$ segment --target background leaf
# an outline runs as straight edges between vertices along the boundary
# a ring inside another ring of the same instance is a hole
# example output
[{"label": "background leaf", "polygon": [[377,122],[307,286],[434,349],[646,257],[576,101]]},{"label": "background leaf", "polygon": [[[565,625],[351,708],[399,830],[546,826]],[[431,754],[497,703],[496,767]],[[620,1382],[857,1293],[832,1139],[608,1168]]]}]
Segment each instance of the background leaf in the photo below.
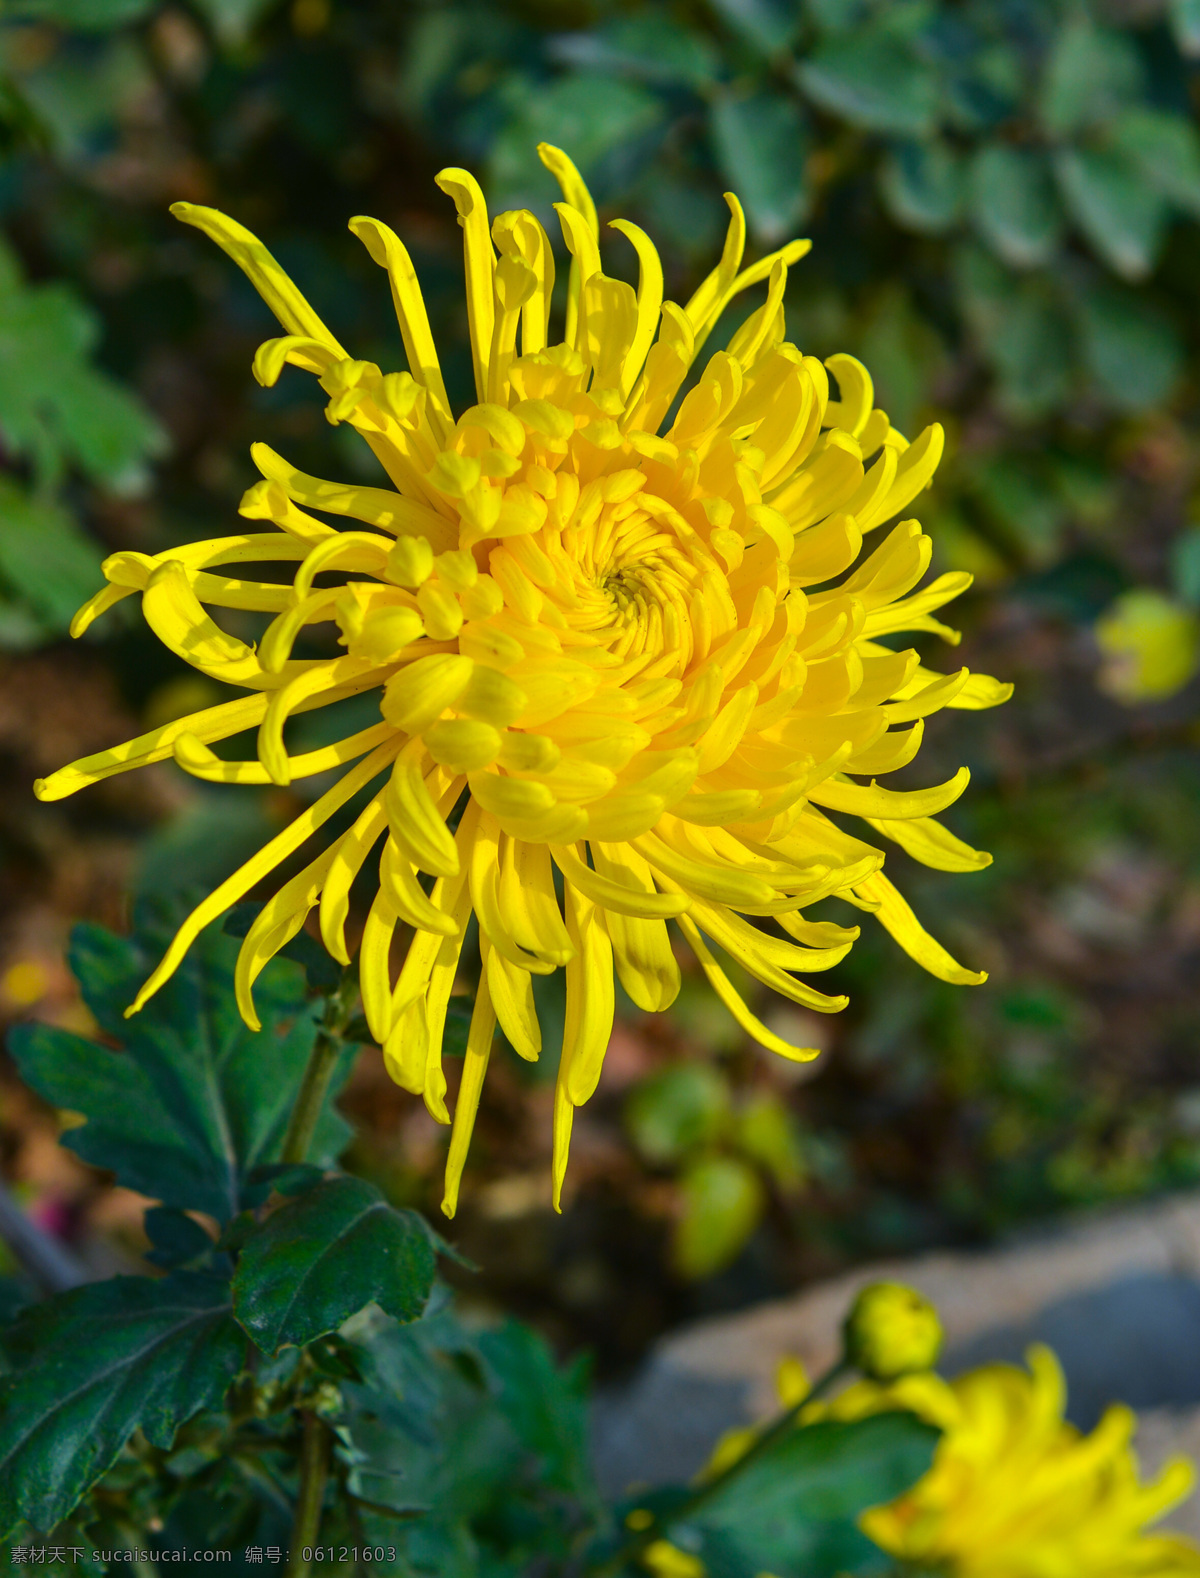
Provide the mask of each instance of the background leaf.
[{"label": "background leaf", "polygon": [[1068,20],[1055,37],[1047,62],[1041,97],[1041,117],[1052,137],[1070,136],[1112,118],[1142,88],[1142,72],[1137,50],[1128,38],[1115,31],[1097,26],[1081,8]]},{"label": "background leaf", "polygon": [[1062,217],[1046,163],[1040,153],[989,144],[975,158],[970,173],[972,218],[978,231],[1002,260],[1022,270],[1047,262],[1057,247],[1062,229]]},{"label": "background leaf", "polygon": [[1194,216],[1200,216],[1200,134],[1193,123],[1183,116],[1144,107],[1129,108],[1108,128],[1112,144],[1157,192]]},{"label": "background leaf", "polygon": [[[30,627],[34,639],[65,634],[77,609],[102,582],[99,547],[81,529],[68,511],[51,497],[37,497],[0,474],[0,577],[9,593],[20,599],[34,617]],[[24,645],[17,639],[6,640],[0,626],[0,645]]]},{"label": "background leaf", "polygon": [[894,147],[881,168],[880,190],[889,210],[898,222],[908,229],[935,234],[948,230],[959,217],[963,199],[962,160],[945,141],[933,140],[926,142],[903,142]]},{"label": "background leaf", "polygon": [[680,1179],[681,1213],[676,1223],[672,1246],[674,1265],[681,1275],[691,1279],[709,1276],[733,1261],[759,1222],[765,1203],[765,1191],[757,1171],[739,1157],[719,1155],[700,1158],[687,1167]]},{"label": "background leaf", "polygon": [[714,8],[735,31],[769,57],[788,46],[799,29],[799,9],[794,0],[714,0]]},{"label": "background leaf", "polygon": [[[127,1021],[122,1015],[170,932],[144,920],[136,939],[121,939],[97,926],[76,928],[69,959],[86,1002],[103,1030],[125,1046],[117,1052],[55,1027],[28,1023],[13,1030],[9,1041],[24,1081],[55,1106],[82,1113],[89,1121],[65,1134],[62,1142],[92,1165],[111,1169],[122,1183],[170,1206],[205,1211],[222,1223],[237,1213],[246,1172],[276,1158],[316,1029],[296,966],[274,964],[255,988],[264,1030],[249,1032],[237,1012],[231,984],[237,943],[211,928],[202,935],[173,979],[138,1015]],[[314,1158],[332,1161],[348,1137],[348,1127],[328,1106],[315,1139]],[[333,1083],[335,1090],[349,1073],[349,1053]]]},{"label": "background leaf", "polygon": [[930,71],[898,40],[861,31],[827,40],[798,68],[798,79],[808,96],[820,107],[866,129],[908,137],[924,137],[933,130],[937,99],[936,83]]},{"label": "background leaf", "polygon": [[1121,155],[1095,150],[1065,150],[1056,157],[1055,169],[1069,211],[1097,254],[1124,278],[1135,281],[1147,275],[1155,264],[1162,242],[1167,216],[1167,205],[1158,192]]},{"label": "background leaf", "polygon": [[751,228],[767,244],[779,243],[807,213],[809,199],[805,176],[807,141],[804,119],[793,98],[774,91],[761,91],[745,98],[724,96],[715,101],[710,115],[714,150],[723,175],[742,200]]},{"label": "background leaf", "polygon": [[1184,352],[1179,337],[1167,318],[1133,291],[1108,282],[1094,281],[1077,295],[1076,304],[1086,362],[1108,401],[1119,409],[1136,410],[1148,409],[1168,397],[1183,368]]},{"label": "background leaf", "polygon": [[304,1345],[337,1328],[372,1301],[397,1320],[411,1321],[423,1312],[436,1270],[433,1243],[424,1222],[415,1213],[393,1209],[374,1186],[360,1179],[343,1176],[329,1179],[281,1205],[257,1231],[245,1238],[233,1283],[235,1315],[262,1350],[271,1354],[286,1344]]},{"label": "background leaf", "polygon": [[833,1578],[878,1553],[856,1526],[857,1515],[867,1507],[893,1500],[927,1471],[940,1433],[908,1413],[887,1413],[854,1423],[822,1422],[792,1431],[730,1483],[675,1537],[685,1549],[695,1548],[714,1578],[754,1578],[765,1570],[780,1578]]},{"label": "background leaf", "polygon": [[27,1309],[4,1336],[4,1350],[15,1370],[0,1383],[0,1538],[24,1518],[46,1532],[68,1515],[91,1484],[108,1469],[135,1428],[141,1428],[153,1445],[169,1448],[179,1425],[199,1411],[219,1404],[241,1363],[245,1341],[231,1317],[227,1285],[213,1277],[179,1271],[162,1281],[126,1276],[76,1289]]},{"label": "background leaf", "polygon": [[634,1143],[648,1160],[657,1163],[671,1162],[717,1138],[730,1118],[729,1084],[713,1065],[696,1061],[671,1065],[639,1083],[626,1103],[625,1124]]}]

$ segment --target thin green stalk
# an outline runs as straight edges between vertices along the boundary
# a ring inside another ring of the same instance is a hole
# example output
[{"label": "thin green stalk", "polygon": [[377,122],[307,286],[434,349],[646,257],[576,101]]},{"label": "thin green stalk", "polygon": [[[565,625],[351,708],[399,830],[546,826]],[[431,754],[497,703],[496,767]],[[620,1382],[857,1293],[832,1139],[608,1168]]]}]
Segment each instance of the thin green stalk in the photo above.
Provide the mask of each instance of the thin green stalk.
[{"label": "thin green stalk", "polygon": [[353,982],[347,974],[340,987],[328,999],[325,1015],[306,1066],[284,1139],[281,1158],[284,1163],[305,1163],[323,1107],[329,1083],[343,1048],[342,1033],[349,1019],[354,992]]},{"label": "thin green stalk", "polygon": [[299,1490],[294,1512],[287,1578],[307,1578],[312,1558],[303,1553],[318,1543],[321,1514],[329,1466],[331,1432],[314,1412],[305,1412],[301,1453]]},{"label": "thin green stalk", "polygon": [[331,1077],[338,1061],[342,1049],[341,1036],[323,1027],[318,1033],[305,1070],[283,1143],[281,1158],[286,1164],[306,1161]]},{"label": "thin green stalk", "polygon": [[600,1566],[589,1570],[592,1578],[611,1578],[640,1556],[655,1541],[665,1538],[669,1526],[685,1521],[718,1495],[727,1485],[772,1448],[778,1440],[792,1429],[801,1411],[829,1390],[850,1368],[842,1359],[822,1376],[802,1399],[777,1417],[743,1454],[719,1473],[698,1486],[688,1498],[670,1511],[665,1520],[656,1517],[649,1526],[639,1531]]}]

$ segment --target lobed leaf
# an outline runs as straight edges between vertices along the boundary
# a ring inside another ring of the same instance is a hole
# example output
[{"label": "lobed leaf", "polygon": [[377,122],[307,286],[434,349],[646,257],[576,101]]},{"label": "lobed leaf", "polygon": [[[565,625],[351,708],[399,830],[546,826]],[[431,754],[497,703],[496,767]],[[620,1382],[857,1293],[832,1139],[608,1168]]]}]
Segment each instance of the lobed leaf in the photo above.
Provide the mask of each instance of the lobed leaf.
[{"label": "lobed leaf", "polygon": [[289,1343],[302,1346],[336,1329],[372,1302],[399,1321],[413,1321],[422,1314],[431,1291],[435,1269],[435,1251],[432,1237],[417,1213],[392,1208],[373,1184],[340,1175],[326,1180],[279,1207],[262,1226],[245,1237],[233,1283],[234,1311],[239,1322],[262,1350],[270,1354]]},{"label": "lobed leaf", "polygon": [[246,1343],[231,1315],[228,1285],[218,1278],[193,1272],[177,1272],[159,1282],[143,1277],[122,1277],[82,1287],[27,1308],[4,1336],[4,1351],[15,1370],[0,1382],[0,1538],[11,1531],[22,1518],[47,1531],[68,1515],[88,1488],[110,1467],[134,1430],[140,1428],[154,1446],[169,1448],[179,1425],[203,1409],[218,1406],[241,1364]]},{"label": "lobed leaf", "polygon": [[[69,961],[101,1029],[124,1046],[116,1051],[59,1028],[38,1024],[19,1025],[10,1035],[10,1046],[24,1081],[55,1106],[82,1114],[88,1121],[63,1135],[63,1143],[87,1163],[113,1171],[119,1182],[169,1206],[205,1212],[223,1224],[237,1213],[246,1176],[256,1166],[276,1161],[316,1029],[296,967],[274,964],[261,978],[257,993],[264,1029],[251,1033],[237,1014],[231,975],[238,945],[212,928],[201,937],[172,981],[132,1020],[122,1015],[161,948],[161,931],[144,919],[135,939],[123,939],[97,926],[79,926],[73,934]],[[329,1104],[314,1141],[314,1160],[329,1165],[344,1145],[350,1130]],[[349,1053],[331,1084],[335,1091],[349,1071]]]}]

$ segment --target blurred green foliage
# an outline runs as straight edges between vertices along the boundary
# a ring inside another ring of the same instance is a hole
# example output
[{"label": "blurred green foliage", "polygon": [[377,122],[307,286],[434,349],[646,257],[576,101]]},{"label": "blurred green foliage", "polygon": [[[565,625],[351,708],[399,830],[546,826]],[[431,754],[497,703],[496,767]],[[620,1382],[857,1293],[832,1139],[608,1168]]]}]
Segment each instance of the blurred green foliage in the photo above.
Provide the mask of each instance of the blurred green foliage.
[{"label": "blurred green foliage", "polygon": [[678,1179],[678,1208],[672,1235],[672,1262],[678,1274],[689,1279],[704,1278],[724,1269],[735,1260],[763,1218],[772,1186],[786,1197],[794,1196],[806,1177],[801,1138],[793,1113],[773,1090],[753,1087],[739,1094],[723,1072],[709,1062],[691,1061],[668,1065],[636,1085],[625,1106],[625,1125],[637,1149],[651,1166],[669,1169]]}]

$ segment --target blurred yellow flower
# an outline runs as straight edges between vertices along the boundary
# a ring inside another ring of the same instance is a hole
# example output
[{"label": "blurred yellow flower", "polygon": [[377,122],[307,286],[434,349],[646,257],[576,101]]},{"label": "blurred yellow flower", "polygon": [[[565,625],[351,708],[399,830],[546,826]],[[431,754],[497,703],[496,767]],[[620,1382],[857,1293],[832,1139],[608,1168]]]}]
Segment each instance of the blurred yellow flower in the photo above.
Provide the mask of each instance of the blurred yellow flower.
[{"label": "blurred yellow flower", "polygon": [[1177,692],[1192,678],[1200,661],[1200,622],[1192,612],[1160,592],[1140,588],[1121,595],[1095,625],[1095,636],[1104,658],[1099,678],[1100,687],[1121,702],[1132,704],[1163,699]]},{"label": "blurred yellow flower", "polygon": [[[564,192],[557,209],[571,263],[562,339],[550,343],[554,261],[549,238],[527,210],[489,218],[479,186],[464,169],[438,175],[464,230],[467,305],[478,403],[453,415],[410,255],[386,224],[358,216],[350,227],[388,276],[410,371],[391,374],[349,355],[263,245],[232,218],[182,202],[172,212],[212,237],[248,275],[287,332],[260,347],[253,371],[269,387],[290,362],[319,378],[330,423],[351,423],[381,462],[392,488],[336,483],[302,473],[263,443],[251,450],[262,476],[241,501],[248,531],[151,555],[120,551],[105,562],[108,584],[76,616],[75,635],[119,600],[138,593],[150,628],[192,667],[245,693],[58,771],[37,792],[54,800],[114,773],[168,758],[208,782],[282,785],[344,767],[339,780],[194,911],[137,997],[133,1012],[168,978],[200,930],[293,856],[362,790],[373,791],[365,810],[269,900],[244,941],[236,976],[241,1013],[254,1025],[253,980],[317,906],[325,946],[344,963],[351,883],[382,840],[377,891],[360,944],[363,1009],[394,1077],[449,1123],[440,1047],[469,917],[476,915],[483,964],[454,1118],[444,1208],[452,1213],[495,1027],[528,1059],[541,1048],[531,977],[566,970],[566,1017],[555,1112],[555,1196],[561,1189],[574,1110],[595,1090],[614,1017],[614,971],[639,1008],[665,1010],[681,982],[666,923],[673,919],[736,1020],[765,1046],[796,1060],[817,1055],[774,1034],[752,1014],[717,961],[714,944],[772,990],[820,1012],[844,1006],[791,973],[826,970],[846,954],[858,929],[804,919],[803,908],[836,893],[876,917],[914,958],[947,982],[980,982],[930,937],[882,871],[883,852],[842,830],[827,813],[849,814],[935,868],[970,872],[989,862],[933,819],[964,791],[967,771],[922,792],[892,793],[873,781],[913,760],[930,712],[997,705],[1010,689],[983,675],[934,673],[890,638],[912,631],[959,639],[933,616],[971,577],[946,573],[918,592],[932,549],[916,520],[903,519],[863,558],[863,536],[895,520],[930,482],[944,442],[936,424],[910,444],[874,404],[871,376],[849,355],[818,362],[784,340],[787,268],[809,249],[799,240],[743,269],[744,217],[735,197],[722,259],[683,307],[664,300],[661,261],[646,234],[627,220],[612,223],[638,259],[637,290],[602,271],[595,205],[569,158],[545,144],[539,152]],[[371,690],[379,693],[380,721],[328,747],[292,754],[284,737],[292,716]],[[762,281],[768,294],[679,400],[705,341],[730,300]],[[271,616],[257,647],[226,633],[206,609],[237,609]],[[335,625],[343,655],[293,658],[302,631]],[[256,728],[256,760],[223,760],[213,744]],[[250,564],[285,566],[292,584],[242,578]],[[408,938],[397,979],[390,961],[397,935]]]},{"label": "blurred yellow flower", "polygon": [[1130,1440],[1136,1421],[1128,1407],[1112,1406],[1088,1437],[1062,1419],[1066,1391],[1055,1355],[1043,1347],[1031,1347],[1027,1356],[1031,1373],[1003,1364],[984,1366],[949,1383],[932,1374],[910,1375],[885,1387],[868,1381],[855,1384],[828,1406],[813,1405],[827,1417],[850,1419],[902,1405],[943,1429],[931,1470],[899,1500],[863,1513],[860,1523],[867,1535],[891,1555],[956,1578],[1169,1578],[1200,1574],[1200,1550],[1181,1536],[1144,1534],[1145,1528],[1186,1497],[1194,1481],[1193,1465],[1181,1458],[1167,1465],[1155,1483],[1142,1485]]}]

